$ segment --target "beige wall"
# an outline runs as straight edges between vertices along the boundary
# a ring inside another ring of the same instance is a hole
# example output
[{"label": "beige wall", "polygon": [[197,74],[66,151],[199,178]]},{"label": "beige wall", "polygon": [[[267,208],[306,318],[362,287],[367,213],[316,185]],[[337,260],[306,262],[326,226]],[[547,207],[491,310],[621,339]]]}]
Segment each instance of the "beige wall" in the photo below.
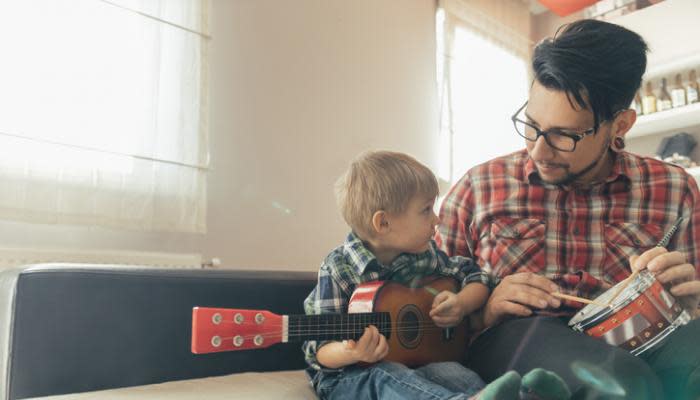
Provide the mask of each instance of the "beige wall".
[{"label": "beige wall", "polygon": [[0,222],[0,246],[58,247],[179,252],[200,252],[209,257],[222,257],[225,267],[315,269],[328,251],[343,240],[347,229],[336,211],[332,190],[333,182],[356,153],[369,148],[386,148],[409,152],[434,167],[436,158],[433,138],[436,132],[434,1],[425,0],[214,0],[212,4],[211,125],[211,153],[213,170],[209,180],[209,233],[202,235],[140,233],[90,228]]},{"label": "beige wall", "polygon": [[561,25],[575,21],[584,17],[582,11],[571,14],[565,17],[560,17],[549,10],[531,17],[531,39],[535,45],[544,38],[553,36]]}]

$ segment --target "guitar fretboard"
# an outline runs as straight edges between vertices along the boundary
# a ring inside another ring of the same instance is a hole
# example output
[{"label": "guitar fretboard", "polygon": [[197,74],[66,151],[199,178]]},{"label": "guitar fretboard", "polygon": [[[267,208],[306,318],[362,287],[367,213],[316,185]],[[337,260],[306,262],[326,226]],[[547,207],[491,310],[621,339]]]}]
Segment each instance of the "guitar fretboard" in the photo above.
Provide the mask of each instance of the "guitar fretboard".
[{"label": "guitar fretboard", "polygon": [[380,332],[389,339],[391,331],[391,318],[389,313],[385,312],[379,312],[375,313],[335,314],[307,315],[288,315],[288,341],[325,340],[342,340],[351,339],[356,340],[360,338],[367,326],[372,325],[376,326]]}]

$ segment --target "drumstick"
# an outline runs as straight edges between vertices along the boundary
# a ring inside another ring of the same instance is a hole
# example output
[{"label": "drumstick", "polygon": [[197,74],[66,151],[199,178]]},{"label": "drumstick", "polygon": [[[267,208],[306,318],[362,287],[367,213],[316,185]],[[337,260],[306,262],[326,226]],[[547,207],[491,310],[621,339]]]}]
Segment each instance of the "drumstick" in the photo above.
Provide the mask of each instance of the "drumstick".
[{"label": "drumstick", "polygon": [[[637,276],[641,270],[636,270],[624,280],[622,282],[620,286],[608,302],[607,305],[609,306],[619,295],[633,280]],[[683,219],[682,217],[679,217],[674,224],[655,247],[663,247],[667,246],[671,238],[678,228]]]},{"label": "drumstick", "polygon": [[612,302],[616,299],[623,290],[627,288],[634,278],[639,274],[640,270],[636,270],[626,278],[622,282],[619,287],[607,303],[607,306],[610,306]]},{"label": "drumstick", "polygon": [[593,304],[602,307],[607,307],[607,306],[601,303],[591,300],[575,296],[565,294],[557,292],[554,292],[550,295],[563,299],[570,300],[586,304]]}]

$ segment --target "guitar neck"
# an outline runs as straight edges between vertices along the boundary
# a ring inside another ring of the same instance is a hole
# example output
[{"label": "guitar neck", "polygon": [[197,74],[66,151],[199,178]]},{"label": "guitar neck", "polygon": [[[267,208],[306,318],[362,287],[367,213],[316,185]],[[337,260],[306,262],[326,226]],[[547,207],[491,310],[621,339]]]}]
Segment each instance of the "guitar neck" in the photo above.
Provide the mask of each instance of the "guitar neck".
[{"label": "guitar neck", "polygon": [[286,326],[286,341],[329,340],[342,340],[351,339],[356,340],[360,338],[364,332],[364,329],[370,325],[374,325],[378,328],[379,332],[389,338],[391,331],[391,318],[389,313],[385,312],[378,312],[374,313],[338,314],[304,315],[293,315],[285,316],[287,321]]},{"label": "guitar neck", "polygon": [[192,330],[192,353],[199,354],[215,352],[264,348],[276,343],[312,340],[332,340],[359,339],[368,325],[375,325],[383,335],[389,338],[391,329],[391,315],[387,312],[358,313],[348,314],[296,315],[278,315],[265,310],[255,310],[197,307],[193,309]]}]

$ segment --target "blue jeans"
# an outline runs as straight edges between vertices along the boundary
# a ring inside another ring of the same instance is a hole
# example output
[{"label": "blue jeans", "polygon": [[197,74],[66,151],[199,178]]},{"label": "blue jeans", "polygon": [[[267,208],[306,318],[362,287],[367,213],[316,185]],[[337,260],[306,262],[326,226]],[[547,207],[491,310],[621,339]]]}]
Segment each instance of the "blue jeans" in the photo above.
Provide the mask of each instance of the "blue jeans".
[{"label": "blue jeans", "polygon": [[345,368],[337,374],[326,374],[317,385],[317,393],[322,400],[358,400],[362,399],[401,400],[407,399],[426,400],[465,400],[472,396],[484,387],[484,383],[477,374],[458,363],[454,362],[433,363],[416,369],[409,368],[401,364],[390,362],[382,362],[369,367],[350,366]]}]

